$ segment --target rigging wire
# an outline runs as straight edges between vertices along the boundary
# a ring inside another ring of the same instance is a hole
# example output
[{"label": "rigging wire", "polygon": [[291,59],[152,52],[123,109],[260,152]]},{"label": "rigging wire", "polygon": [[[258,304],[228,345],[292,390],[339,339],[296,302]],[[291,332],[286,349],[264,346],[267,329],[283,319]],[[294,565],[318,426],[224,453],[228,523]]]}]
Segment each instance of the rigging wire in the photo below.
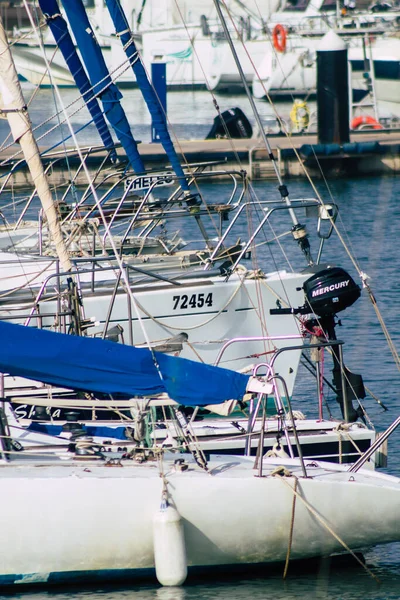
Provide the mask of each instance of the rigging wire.
[{"label": "rigging wire", "polygon": [[[334,220],[329,216],[330,222],[336,233],[351,262],[358,274],[361,280],[363,288],[367,290],[369,297],[389,347],[398,370],[400,371],[400,357],[389,331],[386,325],[382,314],[379,308],[372,290],[367,281],[367,276],[361,269],[357,261],[351,252],[343,236],[339,230]],[[243,40],[240,37],[240,40],[256,74],[258,79],[264,90],[266,96],[275,113],[276,117],[280,124],[282,132],[286,135],[290,142],[291,146],[302,169],[313,190],[322,206],[326,206],[313,181],[307,168],[301,158],[297,149],[294,145],[292,138],[287,131],[285,126],[276,109],[268,92],[267,91],[253,60]],[[229,13],[224,0],[221,0],[227,11]],[[317,160],[321,173],[322,171],[319,161]],[[233,22],[234,27],[236,27],[235,23]]]},{"label": "rigging wire", "polygon": [[[124,283],[128,295],[134,307],[145,340],[153,359],[153,362],[161,380],[164,379],[144,325],[138,307],[136,299],[131,289],[128,276],[126,270],[120,257],[112,237],[110,237],[110,243]],[[87,178],[95,201],[102,220],[105,227],[107,226],[107,222],[95,188],[92,182],[88,168],[86,164],[83,160],[83,156],[70,120],[68,114],[66,113],[62,98],[58,87],[56,83],[53,83],[58,100],[63,111],[72,137],[81,161],[83,165],[83,169]],[[34,24],[27,0],[23,0],[26,10],[32,25],[34,28]],[[38,36],[39,43],[41,43],[40,36]],[[48,63],[44,53],[44,60]]]}]

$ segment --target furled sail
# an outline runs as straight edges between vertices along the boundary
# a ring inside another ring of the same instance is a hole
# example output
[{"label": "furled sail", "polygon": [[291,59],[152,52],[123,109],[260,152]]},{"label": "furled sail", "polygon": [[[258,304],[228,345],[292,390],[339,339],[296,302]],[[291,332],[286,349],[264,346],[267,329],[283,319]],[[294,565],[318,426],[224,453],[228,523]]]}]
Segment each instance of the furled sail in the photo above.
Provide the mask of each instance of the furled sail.
[{"label": "furled sail", "polygon": [[22,92],[2,21],[0,16],[0,91],[2,99],[0,104],[0,108],[7,119],[15,142],[20,144],[22,150],[47,219],[49,231],[55,245],[63,270],[67,271],[71,270],[71,262],[64,242],[58,217],[46,175],[44,171],[38,147],[32,132],[32,128],[25,101]]},{"label": "furled sail", "polygon": [[47,23],[50,28],[56,42],[61,51],[78,88],[92,117],[104,145],[111,153],[111,160],[116,161],[117,157],[112,137],[100,108],[97,100],[94,96],[91,84],[76,50],[68,29],[68,26],[60,11],[57,0],[39,0],[39,4]]},{"label": "furled sail", "polygon": [[91,81],[95,95],[101,99],[105,113],[125,151],[132,168],[138,173],[145,172],[145,167],[137,149],[137,144],[132,135],[128,121],[120,102],[122,96],[117,87],[112,81],[101,51],[86,13],[82,0],[70,0],[62,2],[78,47]]},{"label": "furled sail", "polygon": [[136,47],[131,30],[119,0],[106,0],[106,4],[114,24],[116,30],[116,34],[120,39],[125,52],[128,57],[136,78],[139,87],[153,119],[154,126],[160,138],[161,142],[181,185],[183,190],[189,192],[189,188],[180,162],[169,134],[165,115],[157,95],[150,82],[140,56]]},{"label": "furled sail", "polygon": [[232,399],[242,399],[251,377],[234,371],[152,351],[147,349],[124,345],[99,339],[68,335],[0,321],[0,372],[23,377],[66,388],[127,397],[152,395],[166,392],[172,399],[181,404],[190,406],[216,404]]}]

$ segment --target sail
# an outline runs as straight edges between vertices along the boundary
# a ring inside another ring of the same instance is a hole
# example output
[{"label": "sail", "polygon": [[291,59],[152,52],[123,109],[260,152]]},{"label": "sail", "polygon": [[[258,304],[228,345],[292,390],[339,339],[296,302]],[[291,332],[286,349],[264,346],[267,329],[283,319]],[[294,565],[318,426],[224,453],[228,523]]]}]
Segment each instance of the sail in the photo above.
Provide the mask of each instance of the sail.
[{"label": "sail", "polygon": [[111,153],[111,158],[115,163],[117,156],[112,138],[105,120],[100,108],[97,100],[94,96],[91,85],[75,47],[69,32],[67,24],[60,11],[57,0],[39,0],[39,4],[58,46],[61,51],[66,62],[78,88],[93,119],[104,145]]},{"label": "sail", "polygon": [[0,372],[23,377],[66,388],[104,394],[119,395],[123,397],[147,396],[166,392],[170,398],[181,404],[190,406],[218,404],[230,399],[241,399],[245,393],[250,377],[230,370],[212,366],[142,348],[137,348],[99,339],[68,335],[0,321]]},{"label": "sail", "polygon": [[0,85],[1,109],[5,113],[15,142],[20,144],[22,150],[47,220],[49,231],[55,245],[63,270],[67,271],[71,270],[71,262],[64,241],[56,209],[46,175],[44,171],[38,147],[32,132],[31,123],[15,67],[2,21],[0,16]]},{"label": "sail", "polygon": [[95,95],[100,97],[105,113],[125,151],[132,168],[138,173],[144,172],[145,168],[137,149],[137,144],[132,135],[128,121],[120,102],[122,96],[117,87],[112,81],[99,45],[96,39],[83,5],[82,0],[67,0],[63,4],[70,25],[93,87]]},{"label": "sail", "polygon": [[189,192],[189,188],[180,162],[169,134],[165,115],[157,95],[150,82],[140,56],[137,50],[134,39],[124,12],[120,4],[119,0],[106,0],[106,4],[115,27],[117,37],[119,37],[123,46],[125,52],[129,59],[138,84],[152,117],[154,126],[159,136],[165,151],[184,191]]}]

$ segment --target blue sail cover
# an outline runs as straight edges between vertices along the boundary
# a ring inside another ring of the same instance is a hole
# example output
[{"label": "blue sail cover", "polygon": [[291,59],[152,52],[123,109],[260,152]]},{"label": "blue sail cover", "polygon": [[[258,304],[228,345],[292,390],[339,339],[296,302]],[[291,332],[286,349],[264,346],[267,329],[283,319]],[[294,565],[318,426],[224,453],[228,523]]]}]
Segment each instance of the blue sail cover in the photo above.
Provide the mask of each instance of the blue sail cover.
[{"label": "blue sail cover", "polygon": [[[192,406],[222,403],[230,399],[240,399],[245,394],[249,376],[226,369],[215,367],[141,348],[137,348],[95,338],[88,338],[57,333],[0,321],[0,372],[7,373],[66,388],[127,397],[152,395],[165,392],[174,400],[180,404]],[[157,359],[159,371],[155,365],[153,355]]]},{"label": "blue sail cover", "polygon": [[112,81],[103,57],[101,49],[96,39],[85,10],[82,0],[64,0],[63,5],[71,28],[91,81],[95,95],[101,98],[105,113],[125,151],[132,168],[138,173],[144,172],[145,168],[137,149],[137,145],[132,135],[128,121],[120,102],[122,96],[117,87]]},{"label": "blue sail cover", "polygon": [[60,12],[57,0],[39,0],[39,5],[56,42],[61,51],[78,88],[92,117],[104,145],[110,152],[111,159],[116,162],[117,156],[112,138],[105,120],[100,108],[97,100],[94,96],[91,85],[75,47],[69,32],[67,24]]},{"label": "blue sail cover", "polygon": [[154,126],[160,138],[160,140],[166,152],[183,190],[190,191],[180,162],[169,134],[165,115],[160,102],[150,82],[140,56],[138,52],[127,20],[124,12],[120,4],[119,0],[106,0],[106,4],[114,24],[116,30],[116,34],[120,39],[133,70],[139,87],[153,119]]}]

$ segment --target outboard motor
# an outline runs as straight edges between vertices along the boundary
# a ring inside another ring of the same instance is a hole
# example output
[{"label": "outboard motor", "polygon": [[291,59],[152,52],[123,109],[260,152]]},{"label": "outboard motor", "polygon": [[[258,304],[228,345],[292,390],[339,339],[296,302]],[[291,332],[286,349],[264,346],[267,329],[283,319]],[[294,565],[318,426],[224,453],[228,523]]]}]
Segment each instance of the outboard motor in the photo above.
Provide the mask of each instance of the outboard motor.
[{"label": "outboard motor", "polygon": [[226,138],[228,133],[231,138],[251,138],[253,133],[252,127],[248,119],[240,108],[233,108],[223,112],[214,119],[214,123],[209,133],[205,139]]},{"label": "outboard motor", "polygon": [[337,267],[331,267],[318,272],[305,281],[303,285],[303,289],[306,297],[306,304],[307,312],[313,312],[321,318],[326,320],[333,319],[334,315],[344,310],[350,306],[360,297],[361,293],[360,287],[356,284],[352,278],[343,268]]},{"label": "outboard motor", "polygon": [[[303,285],[306,298],[306,303],[319,318],[319,322],[329,340],[336,340],[334,316],[352,305],[361,295],[360,288],[346,271],[339,267],[332,267],[319,272],[308,279]],[[356,421],[358,417],[363,417],[363,412],[361,408],[355,409],[351,400],[365,397],[365,391],[362,376],[351,372],[345,366],[343,379],[342,376],[340,362],[336,350],[332,347],[333,367],[333,383],[336,390],[337,400],[340,405],[343,417],[347,416],[350,422]],[[342,389],[344,381],[345,390]],[[347,405],[345,410],[344,403]]]},{"label": "outboard motor", "polygon": [[[304,282],[303,287],[306,303],[297,309],[272,309],[270,314],[307,314],[314,313],[318,318],[318,323],[322,328],[327,338],[331,340],[336,340],[335,325],[335,315],[349,307],[361,296],[361,290],[350,275],[342,267],[328,267],[317,272]],[[337,399],[344,417],[346,413],[350,423],[363,416],[362,408],[354,409],[352,402],[355,398],[365,398],[365,391],[362,376],[351,372],[345,367],[344,372],[345,391],[343,389],[341,368],[339,357],[334,347],[332,352],[333,362],[333,383],[336,389]],[[345,400],[347,405],[345,410],[344,404]]]},{"label": "outboard motor", "polygon": [[[303,288],[306,300],[304,305],[298,308],[283,308],[271,309],[269,314],[308,314],[313,313],[325,322],[323,326],[326,332],[325,326],[329,327],[329,337],[331,333],[331,327],[334,327],[334,316],[350,306],[360,297],[361,293],[360,287],[356,284],[350,275],[343,269],[339,267],[328,267],[318,271],[303,283]],[[331,326],[329,321],[332,321],[333,325]]]}]

